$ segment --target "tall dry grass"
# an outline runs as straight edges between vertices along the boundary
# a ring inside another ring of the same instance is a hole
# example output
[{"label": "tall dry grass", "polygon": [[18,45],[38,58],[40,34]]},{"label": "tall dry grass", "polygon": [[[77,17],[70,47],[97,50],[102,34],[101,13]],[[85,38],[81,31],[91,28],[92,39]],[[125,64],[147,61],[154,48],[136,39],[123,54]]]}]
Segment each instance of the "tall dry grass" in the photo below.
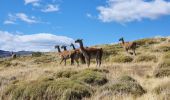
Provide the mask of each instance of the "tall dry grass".
[{"label": "tall dry grass", "polygon": [[[92,96],[83,98],[83,99],[88,100],[168,100],[169,98],[170,91],[166,91],[166,88],[169,89],[170,85],[167,85],[170,80],[170,76],[158,77],[154,77],[154,71],[162,61],[169,59],[170,55],[167,50],[169,50],[169,42],[165,41],[161,41],[150,40],[146,39],[138,42],[143,45],[137,48],[137,56],[133,56],[125,52],[123,48],[117,44],[115,45],[106,45],[102,46],[105,52],[103,61],[101,67],[97,69],[106,70],[110,71],[107,73],[101,72],[108,80],[108,82],[99,86],[95,85],[87,84],[93,91]],[[70,61],[67,61],[67,66],[61,65],[59,63],[60,59],[57,55],[57,53],[46,53],[36,57],[27,56],[29,57],[22,57],[14,59],[5,60],[1,60],[0,65],[0,96],[2,97],[4,90],[12,84],[17,84],[24,81],[29,83],[33,81],[37,81],[43,77],[51,78],[53,75],[62,71],[76,71],[79,73],[82,71],[87,70],[87,65],[81,65],[77,67],[76,65],[70,67]],[[132,94],[127,93],[123,94],[114,94],[113,91],[108,90],[100,91],[106,86],[112,84],[114,85],[116,80],[125,75],[131,77],[136,80],[139,85],[147,92],[139,96],[135,96]],[[91,79],[95,78],[94,81],[98,80],[94,73],[88,72],[83,73],[75,76],[77,78],[70,78],[76,80],[81,81],[85,79]],[[96,65],[93,60],[93,62],[90,67],[91,68],[96,70]],[[159,93],[155,92],[156,88],[164,89]],[[87,77],[82,77],[82,75],[87,75]],[[164,49],[160,49],[162,45]],[[166,86],[162,85],[166,84]],[[163,92],[165,89],[165,93]],[[149,41],[149,43],[146,42]]]}]

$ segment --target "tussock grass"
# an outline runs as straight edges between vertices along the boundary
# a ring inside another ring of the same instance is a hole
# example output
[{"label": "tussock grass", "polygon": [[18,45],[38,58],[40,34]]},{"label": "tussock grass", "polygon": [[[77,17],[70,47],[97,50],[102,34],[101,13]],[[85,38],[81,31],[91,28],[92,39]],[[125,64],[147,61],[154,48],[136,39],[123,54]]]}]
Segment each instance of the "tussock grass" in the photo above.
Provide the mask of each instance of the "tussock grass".
[{"label": "tussock grass", "polygon": [[165,53],[164,52],[163,59],[170,59],[170,51]]},{"label": "tussock grass", "polygon": [[108,80],[104,74],[100,72],[101,70],[87,69],[84,70],[72,76],[71,79],[81,81],[91,85],[102,85],[106,84]]},{"label": "tussock grass", "polygon": [[65,78],[51,81],[35,81],[28,83],[24,82],[20,82],[16,84],[13,84],[6,88],[3,93],[2,98],[4,100],[8,99],[15,100],[51,100],[78,100],[83,98],[84,97],[88,97],[91,95],[92,91],[92,89],[86,85],[82,83],[68,79],[63,79]]},{"label": "tussock grass", "polygon": [[54,74],[53,77],[58,78],[69,78],[74,75],[77,74],[78,74],[78,72],[73,70],[63,70],[65,71],[60,71]]},{"label": "tussock grass", "polygon": [[5,60],[7,61],[0,61],[0,67],[9,67],[13,64],[10,63],[12,62],[8,60],[9,61]]},{"label": "tussock grass", "polygon": [[115,95],[123,95],[125,94],[130,95],[139,96],[145,93],[146,92],[142,87],[136,80],[129,76],[123,76],[119,78],[108,85],[104,87],[104,90],[110,91]]},{"label": "tussock grass", "polygon": [[133,60],[133,58],[129,56],[123,55],[118,55],[110,59],[110,62],[122,63],[126,63],[134,61]]},{"label": "tussock grass", "polygon": [[160,94],[164,95],[163,100],[169,100],[170,98],[170,81],[165,83],[164,83],[154,88],[153,91],[155,93],[158,95]]},{"label": "tussock grass", "polygon": [[170,51],[170,43],[164,43],[162,44],[156,45],[154,49],[153,50],[153,51],[160,52],[166,52]]},{"label": "tussock grass", "polygon": [[142,46],[143,45],[147,45],[159,43],[157,40],[158,39],[146,38],[144,39],[142,39],[134,41],[134,42],[138,43],[136,44]]},{"label": "tussock grass", "polygon": [[42,55],[41,57],[37,57],[36,60],[35,58],[33,62],[38,64],[43,63],[49,63],[57,61],[54,59],[56,58],[48,55]]},{"label": "tussock grass", "polygon": [[32,57],[41,57],[43,54],[44,53],[38,52],[33,52],[32,55]]},{"label": "tussock grass", "polygon": [[[153,39],[148,39],[140,40],[138,47],[140,47],[136,49],[137,56],[132,56],[127,54],[120,44],[108,45],[101,45],[96,47],[102,47],[104,51],[102,65],[99,69],[93,61],[88,69],[86,65],[74,66],[70,66],[70,60],[66,67],[59,64],[60,59],[56,52],[44,53],[40,56],[32,56],[18,57],[15,59],[4,59],[0,60],[0,99],[3,100],[79,100],[83,99],[88,100],[137,100],[163,100],[168,99],[169,95],[167,90],[169,90],[169,83],[170,77],[169,72],[170,53],[167,48],[169,48],[168,42],[164,39],[158,38]],[[158,52],[152,52],[157,49]],[[165,46],[165,49],[161,47],[161,46]]]},{"label": "tussock grass", "polygon": [[170,52],[166,52],[163,54],[162,61],[160,61],[160,62],[156,68],[155,68],[154,72],[154,76],[157,77],[161,77],[170,76]]},{"label": "tussock grass", "polygon": [[166,59],[166,60],[161,61],[158,65],[154,71],[154,73],[153,73],[155,77],[161,77],[170,76],[170,59]]},{"label": "tussock grass", "polygon": [[146,54],[144,55],[140,55],[136,57],[138,58],[135,58],[134,62],[151,62],[149,61],[157,62],[158,60],[156,56],[155,55],[151,55],[147,54],[149,55]]}]

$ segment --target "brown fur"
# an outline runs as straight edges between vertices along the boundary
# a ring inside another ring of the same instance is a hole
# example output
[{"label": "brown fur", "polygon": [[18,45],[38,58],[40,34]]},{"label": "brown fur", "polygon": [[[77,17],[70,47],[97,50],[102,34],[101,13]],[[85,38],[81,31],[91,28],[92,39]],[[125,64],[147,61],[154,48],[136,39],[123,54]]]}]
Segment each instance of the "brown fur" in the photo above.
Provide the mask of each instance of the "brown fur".
[{"label": "brown fur", "polygon": [[82,40],[79,39],[75,41],[75,43],[79,43],[80,45],[80,50],[83,54],[84,55],[88,68],[90,65],[90,60],[93,58],[97,59],[96,60],[97,66],[100,66],[101,64],[102,56],[103,52],[102,48],[98,49],[100,48],[84,48]]},{"label": "brown fur", "polygon": [[71,64],[74,64],[74,60],[76,60],[76,62],[79,61],[80,58],[82,64],[85,64],[85,58],[81,52],[80,49],[76,49],[74,45],[74,44],[69,45],[72,46],[73,50],[72,51],[72,58],[75,58],[73,59],[72,59]]},{"label": "brown fur", "polygon": [[[61,58],[60,65],[64,60],[64,64],[66,67],[66,60],[69,59],[70,59],[70,52],[66,50],[65,50],[61,52],[60,50],[60,46],[56,45],[55,48],[58,49],[58,56],[59,54]],[[64,49],[66,49],[65,47]],[[63,47],[62,46],[62,48],[63,48]]]},{"label": "brown fur", "polygon": [[124,39],[122,38],[118,40],[122,42],[121,44],[122,46],[126,51],[127,52],[129,51],[127,50],[132,50],[134,55],[136,55],[135,51],[137,46],[136,42],[124,42]]}]

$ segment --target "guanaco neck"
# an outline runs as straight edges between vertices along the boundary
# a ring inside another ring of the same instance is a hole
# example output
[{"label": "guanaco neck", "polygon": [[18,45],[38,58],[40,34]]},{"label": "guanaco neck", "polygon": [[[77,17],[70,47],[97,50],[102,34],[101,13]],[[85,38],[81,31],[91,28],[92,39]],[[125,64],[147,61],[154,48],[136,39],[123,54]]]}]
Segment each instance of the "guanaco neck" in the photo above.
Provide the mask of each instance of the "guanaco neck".
[{"label": "guanaco neck", "polygon": [[80,49],[83,50],[84,50],[83,42],[79,42],[80,46]]},{"label": "guanaco neck", "polygon": [[124,39],[121,40],[122,42],[123,45],[125,43],[124,40]]},{"label": "guanaco neck", "polygon": [[60,48],[58,47],[57,46],[58,52],[61,52]]},{"label": "guanaco neck", "polygon": [[76,49],[74,45],[71,45],[74,51]]},{"label": "guanaco neck", "polygon": [[63,47],[64,51],[67,51],[67,48],[65,47]]}]

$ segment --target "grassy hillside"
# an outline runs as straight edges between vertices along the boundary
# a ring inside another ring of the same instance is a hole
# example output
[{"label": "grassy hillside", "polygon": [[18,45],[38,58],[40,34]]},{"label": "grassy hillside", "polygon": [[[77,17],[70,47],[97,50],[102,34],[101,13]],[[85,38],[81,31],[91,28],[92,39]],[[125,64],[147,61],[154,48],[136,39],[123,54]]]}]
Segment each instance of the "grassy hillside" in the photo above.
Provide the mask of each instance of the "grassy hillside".
[{"label": "grassy hillside", "polygon": [[143,39],[134,41],[138,44],[137,52],[137,56],[127,54],[120,44],[106,45],[99,45],[94,47],[102,47],[104,51],[104,54],[101,68],[96,68],[95,61],[94,59],[91,65],[88,69],[86,65],[81,65],[77,67],[76,64],[74,66],[70,66],[70,60],[67,61],[67,66],[59,65],[60,59],[56,52],[46,53],[35,53],[31,56],[19,57],[15,59],[0,59],[0,99],[5,100],[78,100],[82,99],[89,100],[113,100],[111,99],[120,100],[170,100],[170,39],[166,38],[154,38],[152,39]]}]

